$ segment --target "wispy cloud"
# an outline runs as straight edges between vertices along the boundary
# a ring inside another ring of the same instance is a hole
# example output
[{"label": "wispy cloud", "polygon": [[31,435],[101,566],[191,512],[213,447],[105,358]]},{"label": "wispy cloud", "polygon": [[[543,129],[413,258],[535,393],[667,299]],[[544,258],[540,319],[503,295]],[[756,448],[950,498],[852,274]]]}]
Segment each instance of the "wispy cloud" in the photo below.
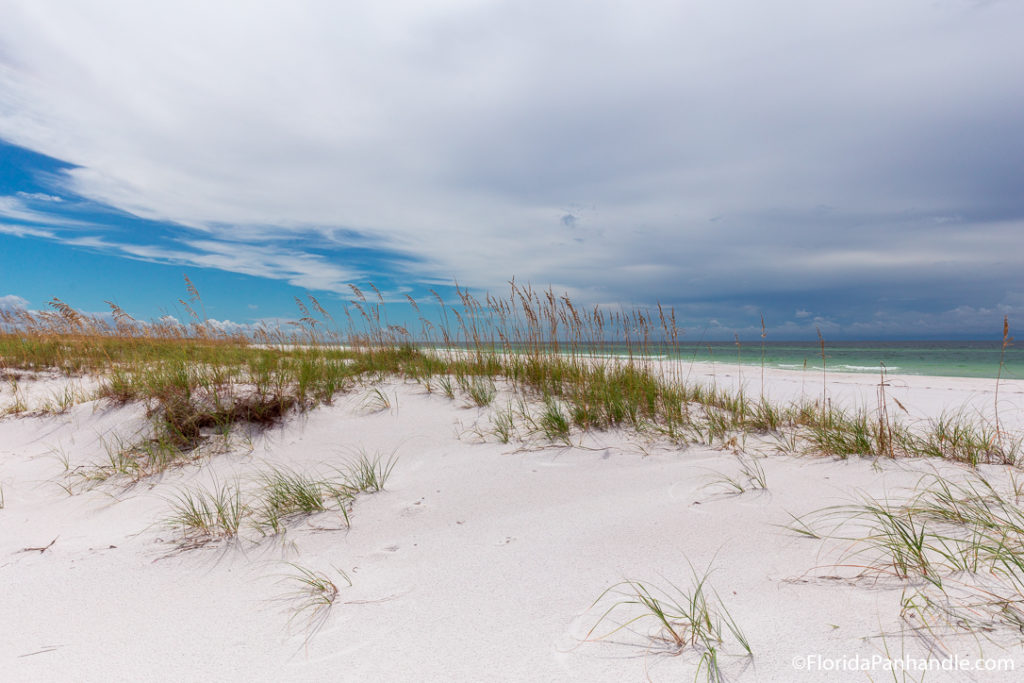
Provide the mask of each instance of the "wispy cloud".
[{"label": "wispy cloud", "polygon": [[346,269],[331,263],[323,256],[279,246],[264,247],[238,243],[190,239],[181,240],[178,248],[156,245],[135,244],[109,241],[102,236],[82,236],[58,240],[67,244],[118,253],[135,259],[157,263],[212,268],[259,277],[282,280],[301,288],[339,292],[347,291],[347,283],[363,279],[358,271]]}]

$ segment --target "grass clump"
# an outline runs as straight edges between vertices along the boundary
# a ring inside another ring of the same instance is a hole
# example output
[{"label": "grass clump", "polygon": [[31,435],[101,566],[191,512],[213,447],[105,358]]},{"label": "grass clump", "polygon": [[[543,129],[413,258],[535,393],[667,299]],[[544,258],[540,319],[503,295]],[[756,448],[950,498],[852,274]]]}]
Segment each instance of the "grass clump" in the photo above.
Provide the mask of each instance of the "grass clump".
[{"label": "grass clump", "polygon": [[486,407],[492,403],[497,394],[497,389],[492,379],[488,377],[474,377],[467,385],[467,393],[473,404],[480,407]]},{"label": "grass clump", "polygon": [[182,490],[171,503],[172,513],[168,520],[169,526],[182,531],[186,538],[202,540],[225,539],[237,537],[243,520],[249,513],[249,507],[243,500],[239,481],[228,483],[220,484],[214,483],[212,488],[199,487]]},{"label": "grass clump", "polygon": [[974,471],[960,481],[951,481],[937,474],[926,476],[902,502],[892,502],[866,497],[854,504],[821,509],[809,525],[802,518],[794,531],[806,536],[840,540],[849,545],[840,565],[859,570],[861,574],[907,582],[923,580],[928,589],[917,590],[904,606],[906,614],[940,623],[954,631],[989,632],[1001,627],[1019,635],[1024,624],[1024,511],[1021,488],[1013,478],[1007,487],[996,487],[989,479]]},{"label": "grass clump", "polygon": [[740,472],[734,477],[719,474],[709,485],[721,488],[728,494],[740,494],[753,490],[767,490],[767,477],[762,465],[757,458],[736,454]]},{"label": "grass clump", "polygon": [[334,510],[340,513],[346,525],[349,526],[351,505],[358,494],[382,491],[397,461],[396,452],[386,456],[378,452],[372,455],[360,451],[358,456],[344,468],[336,470],[337,476],[326,478],[279,467],[272,468],[260,474],[260,485],[259,502],[256,508],[256,527],[263,533],[281,534],[285,529],[287,521],[291,518],[311,515]]},{"label": "grass clump", "polygon": [[508,443],[516,432],[515,423],[515,414],[510,402],[506,409],[495,412],[491,418],[492,428],[492,432],[498,439],[502,443]]},{"label": "grass clump", "polygon": [[961,413],[944,414],[933,420],[923,434],[905,433],[903,437],[903,450],[912,454],[947,459],[975,466],[982,464],[1017,465],[1020,459],[1022,442],[1020,438],[1003,438],[997,429],[988,427],[985,422],[970,419]]},{"label": "grass clump", "polygon": [[363,405],[367,411],[372,413],[389,411],[392,405],[391,399],[378,387],[374,387],[366,396],[363,401]]},{"label": "grass clump", "polygon": [[[724,677],[719,657],[723,652],[727,636],[744,653],[740,656],[748,658],[753,656],[751,645],[716,593],[708,587],[709,571],[699,575],[691,566],[692,578],[690,590],[684,590],[668,581],[668,589],[644,581],[624,580],[605,590],[591,606],[611,602],[587,634],[585,640],[603,640],[624,631],[632,634],[670,654],[680,654],[687,651],[698,654],[697,675],[704,673],[709,681],[723,681]],[[638,631],[636,626],[641,623],[650,624],[650,629]]]},{"label": "grass clump", "polygon": [[272,468],[260,475],[261,487],[260,503],[257,509],[257,528],[264,533],[270,532],[277,534],[284,532],[286,520],[290,517],[309,515],[327,511],[330,501],[336,502],[347,524],[349,521],[347,505],[354,496],[354,492],[346,485],[328,481],[303,473],[283,468]]},{"label": "grass clump", "polygon": [[560,441],[569,445],[570,425],[569,419],[562,410],[561,406],[557,400],[551,397],[546,397],[543,411],[540,416],[538,423],[546,438],[551,441]]},{"label": "grass clump", "polygon": [[[331,577],[324,572],[307,568],[294,563],[288,563],[296,572],[285,577],[281,580],[293,588],[281,597],[292,604],[292,613],[289,624],[298,619],[304,620],[304,627],[307,632],[307,641],[316,633],[326,620],[339,595],[339,587]],[[335,567],[335,571],[348,587],[352,587],[352,582],[347,573]]]},{"label": "grass clump", "polygon": [[344,471],[342,479],[343,485],[354,492],[378,492],[382,490],[394,467],[397,462],[397,454],[393,452],[385,457],[382,453],[378,452],[371,456],[364,451],[360,451],[354,461],[350,463]]}]

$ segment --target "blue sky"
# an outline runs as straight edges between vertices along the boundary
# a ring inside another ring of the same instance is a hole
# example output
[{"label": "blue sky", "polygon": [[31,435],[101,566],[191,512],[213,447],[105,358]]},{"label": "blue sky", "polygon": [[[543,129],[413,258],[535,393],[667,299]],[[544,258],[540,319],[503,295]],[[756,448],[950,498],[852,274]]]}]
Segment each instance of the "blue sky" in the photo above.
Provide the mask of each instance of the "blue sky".
[{"label": "blue sky", "polygon": [[775,340],[815,338],[816,327],[832,338],[997,338],[1004,315],[1024,321],[1024,44],[1024,3],[958,0],[602,3],[565,1],[541,4],[471,0],[372,3],[155,3],[0,0],[0,306],[40,308],[54,295],[86,311],[102,311],[109,299],[140,318],[175,314],[187,274],[200,289],[210,318],[241,323],[298,316],[293,297],[312,293],[335,314],[351,296],[348,284],[376,283],[401,318],[406,293],[422,300],[430,287],[449,297],[454,280],[476,292],[505,293],[509,279],[551,287],[588,306],[674,305],[692,339],[758,338],[761,311]]}]

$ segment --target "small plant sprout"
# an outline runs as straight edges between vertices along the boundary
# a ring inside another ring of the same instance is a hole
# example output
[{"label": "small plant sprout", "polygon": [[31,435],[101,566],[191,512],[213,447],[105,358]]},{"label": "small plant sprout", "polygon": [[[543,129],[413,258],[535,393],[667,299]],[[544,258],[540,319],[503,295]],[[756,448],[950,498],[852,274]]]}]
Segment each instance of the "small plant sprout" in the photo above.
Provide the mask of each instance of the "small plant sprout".
[{"label": "small plant sprout", "polygon": [[570,426],[569,419],[564,413],[557,399],[549,396],[545,398],[544,405],[544,410],[540,417],[539,424],[546,438],[552,441],[560,441],[569,445]]},{"label": "small plant sprout", "polygon": [[357,457],[347,467],[344,471],[344,482],[353,490],[357,492],[379,492],[383,489],[397,461],[397,452],[393,451],[390,455],[386,456],[378,452],[371,456],[364,451],[360,451]]},{"label": "small plant sprout", "polygon": [[761,463],[754,457],[737,454],[736,456],[740,470],[738,475],[734,477],[720,474],[708,485],[724,488],[726,494],[739,494],[753,490],[767,490],[767,478]]},{"label": "small plant sprout", "polygon": [[[627,579],[609,588],[600,595],[590,608],[610,602],[586,636],[587,641],[603,640],[618,633],[627,632],[668,654],[681,654],[688,651],[698,653],[698,676],[703,671],[709,681],[723,681],[719,658],[728,637],[747,658],[752,657],[752,649],[749,641],[725,607],[717,593],[709,589],[707,583],[710,571],[698,575],[691,565],[692,580],[689,590],[684,590],[667,581],[667,589],[647,582]],[[650,624],[648,629],[637,630],[640,623]]]},{"label": "small plant sprout", "polygon": [[[280,597],[292,603],[292,614],[289,620],[289,625],[297,619],[302,620],[304,629],[307,633],[306,642],[321,628],[326,621],[339,593],[338,586],[328,573],[310,569],[294,563],[287,563],[297,572],[284,577],[280,582],[289,584],[294,589]],[[353,585],[347,573],[337,567],[333,567],[337,575],[349,588]]]},{"label": "small plant sprout", "polygon": [[474,377],[467,387],[467,392],[473,404],[480,407],[484,407],[490,405],[496,396],[497,392],[494,382],[490,378],[484,377]]},{"label": "small plant sprout", "polygon": [[249,514],[248,504],[243,503],[240,484],[236,481],[222,484],[215,482],[210,489],[200,486],[193,489],[184,489],[171,501],[172,513],[167,522],[169,526],[181,530],[187,539],[202,541],[237,537],[242,520]]},{"label": "small plant sprout", "polygon": [[493,434],[498,438],[501,443],[509,443],[515,430],[514,411],[510,403],[506,410],[498,411],[491,417],[491,422],[493,426]]},{"label": "small plant sprout", "polygon": [[390,410],[392,405],[391,400],[379,387],[374,387],[367,395],[364,399],[363,404],[364,408],[369,412],[382,412]]}]

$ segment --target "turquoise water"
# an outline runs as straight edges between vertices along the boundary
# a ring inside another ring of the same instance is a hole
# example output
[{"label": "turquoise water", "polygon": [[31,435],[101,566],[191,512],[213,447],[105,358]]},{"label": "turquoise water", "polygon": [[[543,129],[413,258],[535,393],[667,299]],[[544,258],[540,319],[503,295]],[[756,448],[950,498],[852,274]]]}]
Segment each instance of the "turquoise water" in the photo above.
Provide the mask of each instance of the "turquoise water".
[{"label": "turquoise water", "polygon": [[[888,374],[987,378],[995,379],[1000,372],[1000,360],[1002,355],[1002,379],[1024,379],[1024,341],[1020,347],[1011,345],[1003,352],[1000,341],[881,341],[825,342],[825,361],[828,372],[841,372],[878,374],[883,363]],[[712,362],[725,365],[761,366],[762,347],[759,341],[742,342],[738,349],[735,342],[681,342],[675,345],[648,343],[645,353],[656,358],[674,358],[683,361]],[[792,370],[822,371],[821,347],[815,342],[766,342],[763,347],[765,367]],[[624,344],[609,342],[590,349],[594,354],[624,356],[630,352]],[[564,353],[568,350],[562,345],[556,350]],[[633,356],[641,355],[634,344]],[[577,348],[577,352],[586,353],[586,349]]]},{"label": "turquoise water", "polygon": [[[825,361],[829,371],[847,372],[878,373],[883,362],[888,373],[917,375],[996,378],[1000,368],[1001,341],[941,341],[825,342]],[[677,354],[664,347],[651,352],[698,361],[761,366],[761,346],[759,342],[742,343],[739,350],[734,342],[691,343],[680,343]],[[767,342],[764,346],[765,367],[797,370],[806,369],[820,371],[822,366],[821,349],[817,342]],[[1008,379],[1024,379],[1024,347],[1008,346],[1005,351],[1002,377]]]}]

